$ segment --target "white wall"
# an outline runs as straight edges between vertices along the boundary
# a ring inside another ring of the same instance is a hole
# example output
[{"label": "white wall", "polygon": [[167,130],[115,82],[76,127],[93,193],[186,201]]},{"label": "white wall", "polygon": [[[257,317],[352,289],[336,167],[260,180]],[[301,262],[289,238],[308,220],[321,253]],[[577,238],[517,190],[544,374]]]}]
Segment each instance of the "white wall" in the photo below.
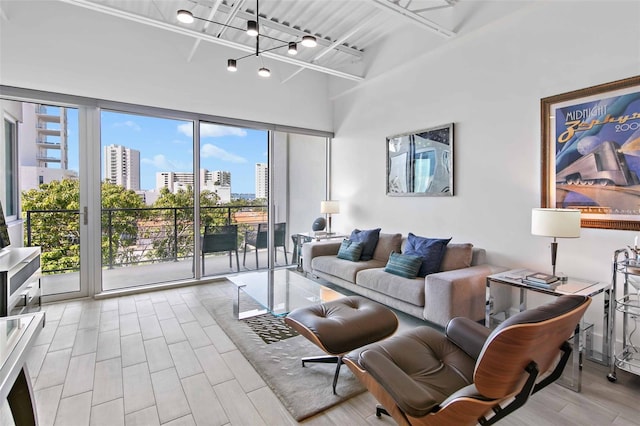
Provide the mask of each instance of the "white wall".
[{"label": "white wall", "polygon": [[[525,267],[544,271],[550,269],[549,239],[530,235],[531,208],[540,206],[540,99],[546,97],[640,74],[640,2],[633,1],[538,2],[484,28],[449,41],[436,51],[419,56],[353,90],[336,94],[334,116],[336,136],[332,146],[332,195],[341,201],[341,214],[335,217],[334,228],[347,232],[357,226],[363,228],[381,226],[383,230],[437,237],[453,237],[453,241],[470,242],[487,249],[490,263],[510,267]],[[454,164],[455,168],[455,197],[389,197],[385,195],[385,136],[455,122]],[[612,251],[633,242],[636,233],[627,231],[583,229],[581,238],[559,240],[558,270],[572,276],[610,281]],[[389,43],[389,51],[402,48]],[[386,60],[382,51],[378,61]]]},{"label": "white wall", "polygon": [[272,77],[268,79],[259,78],[256,73],[258,62],[252,57],[239,62],[239,72],[229,73],[226,69],[226,58],[238,56],[238,51],[203,41],[191,61],[186,61],[196,39],[56,1],[3,1],[0,22],[0,84],[193,112],[322,130],[332,130],[331,106],[327,98],[328,76],[316,72],[304,71],[285,84],[280,83],[298,68],[266,59],[264,63],[272,69]]}]

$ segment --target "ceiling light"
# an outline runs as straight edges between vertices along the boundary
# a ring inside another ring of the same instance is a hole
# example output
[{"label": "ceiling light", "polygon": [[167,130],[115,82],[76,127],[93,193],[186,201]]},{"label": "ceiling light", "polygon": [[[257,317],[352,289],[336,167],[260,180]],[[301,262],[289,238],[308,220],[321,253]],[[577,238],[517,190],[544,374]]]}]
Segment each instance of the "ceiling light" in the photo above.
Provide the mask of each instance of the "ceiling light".
[{"label": "ceiling light", "polygon": [[183,23],[190,24],[194,22],[194,17],[192,13],[190,11],[186,10],[178,10],[177,13],[177,20]]},{"label": "ceiling light", "polygon": [[[244,56],[232,59],[228,59],[227,66],[228,71],[233,72],[237,72],[237,61],[253,56],[258,57],[261,61],[263,58],[263,53],[286,47],[288,55],[296,55],[298,51],[298,43],[306,47],[313,47],[317,46],[317,42],[316,37],[308,34],[295,41],[286,41],[278,38],[260,34],[259,31],[260,18],[259,9],[259,0],[256,0],[256,9],[255,20],[247,20],[246,33],[251,36],[256,38],[254,52]],[[195,19],[220,25],[226,28],[243,31],[243,28],[217,22],[212,20],[194,16],[193,13],[187,10],[182,9],[177,11],[177,18],[179,22],[189,24],[193,23]],[[281,43],[272,47],[260,49],[260,38],[266,38]],[[262,67],[258,71],[259,76],[268,78],[271,74],[270,70],[262,63]]]},{"label": "ceiling light", "polygon": [[253,37],[258,36],[259,32],[258,31],[258,25],[257,21],[250,20],[248,21],[247,22],[247,29],[246,31],[248,35]]},{"label": "ceiling light", "polygon": [[315,37],[310,35],[304,35],[302,39],[301,44],[306,47],[313,47],[317,46],[317,41]]}]

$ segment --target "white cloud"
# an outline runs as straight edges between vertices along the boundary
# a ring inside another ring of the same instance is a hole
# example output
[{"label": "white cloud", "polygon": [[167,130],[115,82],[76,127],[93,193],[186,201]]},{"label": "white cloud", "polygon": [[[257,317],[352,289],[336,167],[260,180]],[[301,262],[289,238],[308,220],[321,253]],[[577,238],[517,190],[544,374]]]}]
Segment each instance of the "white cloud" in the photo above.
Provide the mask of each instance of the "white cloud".
[{"label": "white cloud", "polygon": [[[245,137],[247,134],[246,130],[236,127],[224,126],[205,123],[201,125],[201,138],[210,137],[217,137],[230,136]],[[189,137],[193,137],[192,133],[193,127],[192,123],[185,123],[178,126],[178,131],[183,134]]]},{"label": "white cloud", "polygon": [[157,169],[163,171],[185,171],[190,170],[191,166],[190,164],[186,164],[178,161],[171,161],[167,159],[163,154],[157,154],[152,159],[146,158],[142,158],[141,161],[142,163],[149,164],[153,166]]},{"label": "white cloud", "polygon": [[113,127],[128,127],[136,131],[141,131],[141,127],[138,124],[133,121],[129,120],[127,120],[127,121],[115,123],[114,122]]},{"label": "white cloud", "polygon": [[212,144],[204,144],[201,149],[201,158],[215,158],[219,159],[223,161],[234,163],[245,163],[247,162],[246,158],[237,155],[226,151]]}]

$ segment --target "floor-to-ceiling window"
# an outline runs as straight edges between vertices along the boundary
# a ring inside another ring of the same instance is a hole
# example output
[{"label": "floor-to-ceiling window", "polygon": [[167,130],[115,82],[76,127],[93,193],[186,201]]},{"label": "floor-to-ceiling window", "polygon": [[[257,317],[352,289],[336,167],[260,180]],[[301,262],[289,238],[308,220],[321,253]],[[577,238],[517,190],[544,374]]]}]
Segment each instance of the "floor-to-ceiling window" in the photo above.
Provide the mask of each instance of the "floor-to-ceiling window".
[{"label": "floor-to-ceiling window", "polygon": [[100,117],[101,129],[101,221],[102,285],[103,291],[193,278],[194,230],[193,226],[194,198],[194,181],[199,177],[194,173],[193,158],[193,122],[145,115],[103,110]]},{"label": "floor-to-ceiling window", "polygon": [[201,260],[202,274],[208,276],[268,267],[266,238],[268,218],[267,203],[268,191],[268,134],[266,130],[252,129],[223,125],[207,122],[201,122],[199,135],[200,185]]},{"label": "floor-to-ceiling window", "polygon": [[[9,99],[2,99],[3,117],[10,116],[9,124],[3,123],[3,141],[15,132],[18,148],[13,152],[20,175],[15,216],[23,238],[17,245],[39,245],[43,247],[44,293],[57,299],[161,283],[187,282],[202,277],[291,265],[294,247],[291,236],[295,233],[308,231],[311,223],[319,214],[319,202],[326,197],[326,136],[306,136],[277,126],[71,96],[3,87],[3,94],[10,92]],[[204,236],[215,227],[235,224],[236,262],[235,248],[218,252],[204,252]],[[269,227],[271,251],[252,235]],[[42,204],[46,198],[55,200],[52,206]],[[20,101],[22,92],[29,102]],[[43,192],[57,197],[42,197]]]},{"label": "floor-to-ceiling window", "polygon": [[24,221],[24,239],[19,245],[40,246],[42,251],[41,257],[42,273],[42,295],[47,296],[66,294],[72,296],[81,294],[81,250],[80,225],[81,220],[80,173],[80,154],[79,109],[70,107],[41,103],[24,103],[20,103],[21,117],[18,129],[18,159],[20,204]]}]

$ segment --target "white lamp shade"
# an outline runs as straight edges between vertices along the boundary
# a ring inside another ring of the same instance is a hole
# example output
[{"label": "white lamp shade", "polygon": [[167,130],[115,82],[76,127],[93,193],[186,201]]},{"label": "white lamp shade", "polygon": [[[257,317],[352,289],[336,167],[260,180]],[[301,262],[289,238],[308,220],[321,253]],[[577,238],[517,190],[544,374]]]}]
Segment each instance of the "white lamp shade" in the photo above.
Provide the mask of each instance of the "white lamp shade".
[{"label": "white lamp shade", "polygon": [[335,200],[326,200],[321,202],[321,213],[324,214],[333,214],[338,213],[340,212],[339,205],[339,201]]},{"label": "white lamp shade", "polygon": [[531,231],[533,235],[550,237],[565,238],[576,238],[580,237],[581,220],[581,215],[580,210],[573,209],[532,208]]}]

